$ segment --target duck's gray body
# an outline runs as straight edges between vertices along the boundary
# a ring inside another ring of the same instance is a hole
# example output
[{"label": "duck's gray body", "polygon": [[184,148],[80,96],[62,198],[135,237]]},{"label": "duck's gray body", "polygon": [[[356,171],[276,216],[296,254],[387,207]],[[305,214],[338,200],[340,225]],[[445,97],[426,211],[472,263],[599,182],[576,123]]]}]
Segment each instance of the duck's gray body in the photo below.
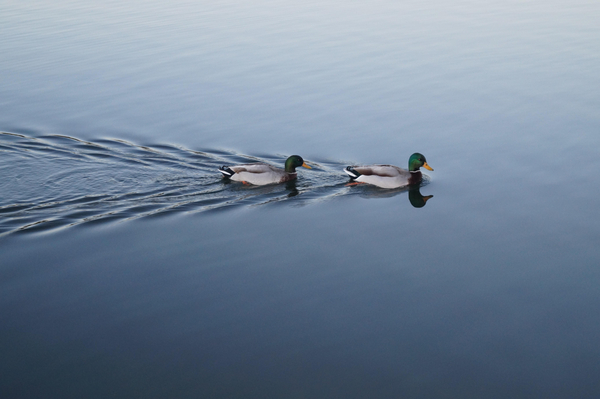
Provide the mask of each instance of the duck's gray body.
[{"label": "duck's gray body", "polygon": [[383,188],[397,188],[419,183],[421,181],[422,175],[420,171],[411,172],[393,165],[369,165],[365,166],[348,167],[343,170],[355,181],[370,184]]},{"label": "duck's gray body", "polygon": [[284,170],[265,163],[254,163],[252,164],[245,164],[227,167],[223,167],[219,169],[222,174],[232,180],[249,183],[255,185],[263,185],[280,183],[296,179],[297,177],[297,173],[289,173]]}]

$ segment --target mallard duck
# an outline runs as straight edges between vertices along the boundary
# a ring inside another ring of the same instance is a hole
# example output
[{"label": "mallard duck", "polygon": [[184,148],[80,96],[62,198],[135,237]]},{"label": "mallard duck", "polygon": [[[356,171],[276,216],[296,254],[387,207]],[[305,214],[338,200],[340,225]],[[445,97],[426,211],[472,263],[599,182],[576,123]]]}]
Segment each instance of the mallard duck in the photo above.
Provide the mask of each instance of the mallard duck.
[{"label": "mallard duck", "polygon": [[261,163],[245,164],[233,166],[223,166],[218,169],[225,177],[235,181],[240,181],[244,183],[249,183],[255,185],[263,185],[276,183],[280,183],[296,179],[297,175],[296,168],[301,166],[306,168],[311,169],[299,155],[291,155],[285,162],[285,169],[278,168],[265,163]]},{"label": "mallard duck", "polygon": [[383,188],[396,188],[406,186],[419,184],[422,180],[422,175],[420,171],[421,166],[430,171],[434,171],[427,163],[425,157],[419,153],[413,153],[408,161],[409,167],[409,171],[392,165],[385,165],[349,166],[343,170],[356,182],[371,184]]}]

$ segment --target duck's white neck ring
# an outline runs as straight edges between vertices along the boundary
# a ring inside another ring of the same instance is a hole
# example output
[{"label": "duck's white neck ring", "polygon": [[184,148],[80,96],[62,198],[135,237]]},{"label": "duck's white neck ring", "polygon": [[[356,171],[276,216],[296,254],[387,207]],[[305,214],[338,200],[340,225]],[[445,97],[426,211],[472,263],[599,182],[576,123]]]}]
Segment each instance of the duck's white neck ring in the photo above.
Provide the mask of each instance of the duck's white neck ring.
[{"label": "duck's white neck ring", "polygon": [[410,173],[421,173],[421,171],[419,170],[415,171],[410,171]]}]

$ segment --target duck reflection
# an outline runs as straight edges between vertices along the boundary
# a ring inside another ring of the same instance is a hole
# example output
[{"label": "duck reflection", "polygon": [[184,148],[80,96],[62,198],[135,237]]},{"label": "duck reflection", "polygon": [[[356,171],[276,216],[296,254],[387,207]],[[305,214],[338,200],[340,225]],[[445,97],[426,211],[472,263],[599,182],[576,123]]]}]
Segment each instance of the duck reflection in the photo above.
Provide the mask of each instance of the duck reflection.
[{"label": "duck reflection", "polygon": [[258,185],[244,184],[237,182],[233,182],[229,179],[222,179],[220,183],[224,186],[229,186],[228,189],[231,193],[235,193],[239,200],[251,205],[262,205],[279,201],[296,196],[301,192],[297,187],[297,181],[295,180],[290,181],[280,184]]},{"label": "duck reflection", "polygon": [[418,208],[424,207],[429,199],[430,199],[434,196],[432,195],[423,196],[420,191],[421,185],[415,185],[394,189],[383,189],[371,186],[364,186],[362,191],[358,194],[364,198],[389,198],[403,193],[408,192],[409,201],[413,207]]},{"label": "duck reflection", "polygon": [[296,180],[293,180],[286,182],[286,190],[290,191],[289,192],[287,195],[288,198],[294,197],[300,193],[296,186],[297,182]]},{"label": "duck reflection", "polygon": [[[433,195],[422,195],[420,189],[428,184],[428,180],[421,184],[411,185],[393,189],[386,189],[367,184],[358,184],[351,180],[350,184],[340,179],[338,175],[329,175],[325,173],[317,179],[295,179],[280,184],[258,185],[245,184],[230,181],[230,179],[222,179],[221,182],[224,186],[228,186],[228,191],[237,195],[244,203],[256,205],[277,202],[299,196],[303,192],[301,203],[306,203],[339,196],[350,195],[358,195],[364,198],[388,198],[407,193],[410,205],[416,208],[422,208]],[[348,185],[353,187],[348,189]]]},{"label": "duck reflection", "polygon": [[412,206],[416,208],[420,208],[425,206],[427,201],[433,197],[433,195],[431,195],[423,196],[420,192],[420,187],[418,186],[410,189],[408,194],[409,200]]}]

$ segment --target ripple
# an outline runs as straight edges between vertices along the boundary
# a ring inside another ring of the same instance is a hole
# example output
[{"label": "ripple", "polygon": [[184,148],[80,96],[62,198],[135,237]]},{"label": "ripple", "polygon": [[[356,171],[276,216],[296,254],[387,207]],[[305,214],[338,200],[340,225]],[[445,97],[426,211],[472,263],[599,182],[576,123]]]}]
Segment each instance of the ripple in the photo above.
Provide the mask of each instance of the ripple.
[{"label": "ripple", "polygon": [[0,200],[0,236],[15,233],[50,231],[72,226],[131,220],[146,217],[155,217],[179,212],[198,213],[244,206],[262,206],[285,203],[300,206],[333,199],[341,196],[356,195],[367,198],[394,196],[409,190],[384,190],[369,186],[347,187],[348,179],[341,170],[347,165],[357,163],[325,159],[307,160],[313,170],[300,172],[297,180],[284,184],[264,186],[248,186],[222,179],[217,170],[221,165],[254,162],[265,162],[282,166],[288,155],[273,154],[249,155],[221,149],[190,149],[171,144],[148,144],[140,145],[119,139],[104,138],[92,142],[63,135],[45,135],[37,137],[0,131],[0,166],[3,176],[0,189],[3,194]]}]

